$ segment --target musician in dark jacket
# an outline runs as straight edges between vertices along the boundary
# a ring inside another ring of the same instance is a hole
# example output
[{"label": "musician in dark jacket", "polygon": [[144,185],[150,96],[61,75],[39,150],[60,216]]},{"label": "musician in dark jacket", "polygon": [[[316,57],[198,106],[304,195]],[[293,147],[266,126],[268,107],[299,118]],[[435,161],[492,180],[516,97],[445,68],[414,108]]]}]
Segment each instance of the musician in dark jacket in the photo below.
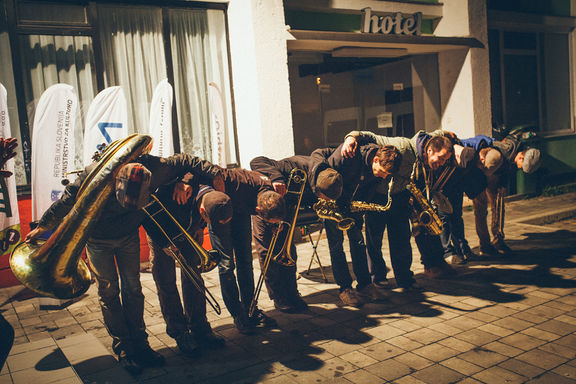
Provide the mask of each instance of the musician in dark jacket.
[{"label": "musician in dark jacket", "polygon": [[[201,261],[195,249],[165,212],[158,211],[158,206],[155,204],[147,210],[154,215],[154,220],[147,218],[143,224],[147,233],[153,276],[157,289],[161,310],[166,323],[166,333],[175,340],[180,350],[185,354],[196,356],[204,349],[212,349],[225,347],[225,340],[214,334],[206,316],[206,295],[201,291],[205,289],[199,265]],[[174,192],[181,184],[175,183],[160,187],[155,194],[167,210],[196,242],[201,247],[203,240],[203,231],[209,221],[215,221],[224,224],[232,219],[232,205],[229,196],[206,185],[200,185],[200,178],[187,174],[186,181],[191,187],[191,197],[184,201],[178,201]],[[171,245],[170,239],[188,262],[181,269],[182,301],[176,283],[175,261],[167,248]],[[197,275],[189,277],[184,268],[191,270]],[[161,225],[160,229],[154,221]],[[169,241],[163,231],[169,236]]]},{"label": "musician in dark jacket", "polygon": [[[98,284],[98,290],[104,322],[113,340],[113,349],[125,369],[134,374],[141,372],[144,367],[163,365],[164,357],[151,349],[149,345],[143,317],[144,305],[144,298],[140,281],[140,245],[138,229],[145,215],[140,209],[148,202],[150,193],[159,187],[189,172],[210,179],[216,178],[221,169],[208,162],[187,154],[179,154],[168,158],[161,158],[149,155],[140,156],[137,163],[127,164],[121,167],[116,178],[117,198],[110,197],[105,205],[99,218],[90,232],[86,247],[88,258]],[[95,164],[87,168],[74,183],[68,185],[60,199],[47,210],[39,221],[37,228],[28,234],[26,241],[32,241],[44,233],[55,228],[74,206],[79,189],[83,181]]]},{"label": "musician in dark jacket", "polygon": [[[268,328],[276,325],[275,320],[267,316],[257,308],[251,317],[247,316],[254,294],[254,278],[252,260],[252,246],[251,215],[258,215],[265,221],[277,222],[284,218],[285,212],[285,205],[282,196],[273,190],[272,184],[268,178],[257,172],[239,168],[235,169],[220,169],[224,182],[225,192],[231,199],[233,207],[233,216],[231,221],[225,224],[214,222],[208,224],[212,246],[223,254],[218,266],[223,299],[229,312],[233,316],[236,327],[242,333],[249,334],[254,332],[255,328]],[[237,280],[234,272],[237,268]]]},{"label": "musician in dark jacket", "polygon": [[[307,177],[302,196],[301,207],[312,207],[317,200],[317,192],[328,198],[335,199],[340,196],[342,188],[342,180],[341,176],[329,168],[327,164],[311,156],[303,156],[299,155],[286,158],[278,161],[262,156],[253,159],[250,163],[251,169],[259,172],[269,178],[275,190],[282,195],[285,194],[292,170],[299,169],[305,172]],[[301,297],[298,291],[296,279],[296,266],[286,266],[273,261],[269,263],[267,274],[264,280],[270,297],[274,302],[275,308],[284,312],[292,313],[301,312],[307,308],[307,304]],[[263,268],[270,243],[278,225],[267,222],[258,216],[253,216],[252,222],[253,228],[253,236],[261,267]],[[296,263],[297,258],[295,246],[291,244],[291,255]],[[286,221],[291,222],[292,217],[286,217]]]},{"label": "musician in dark jacket", "polygon": [[[373,284],[368,267],[366,246],[362,232],[363,220],[362,213],[344,213],[354,220],[356,224],[347,230],[354,273],[357,283],[356,289],[351,288],[353,281],[349,271],[343,247],[343,233],[332,220],[326,220],[325,223],[334,277],[340,289],[340,299],[345,305],[360,306],[366,301],[378,300],[384,298]],[[376,185],[372,182],[378,178],[385,179],[398,170],[402,157],[396,148],[388,146],[369,145],[355,148],[353,156],[349,157],[343,156],[342,145],[335,150],[326,149],[321,150],[326,157],[327,164],[342,175],[344,188],[341,197],[337,199],[336,204],[342,212],[347,212],[352,200],[361,200],[363,196],[356,194],[359,190],[364,192],[362,185]]]}]

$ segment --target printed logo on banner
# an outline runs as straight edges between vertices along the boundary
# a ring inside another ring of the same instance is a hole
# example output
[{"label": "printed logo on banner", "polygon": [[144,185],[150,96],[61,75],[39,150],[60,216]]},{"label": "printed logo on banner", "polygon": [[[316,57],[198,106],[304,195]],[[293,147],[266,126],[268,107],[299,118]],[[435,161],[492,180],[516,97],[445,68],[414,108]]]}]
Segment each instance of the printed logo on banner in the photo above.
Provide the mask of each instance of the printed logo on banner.
[{"label": "printed logo on banner", "polygon": [[99,123],[98,124],[98,128],[106,140],[109,145],[112,141],[112,140],[107,130],[105,129],[110,128],[112,128],[121,129],[123,125],[120,123],[105,122],[101,122]]},{"label": "printed logo on banner", "polygon": [[61,190],[52,190],[51,193],[51,201],[53,202],[57,201],[60,197],[63,191]]},{"label": "printed logo on banner", "polygon": [[3,231],[0,235],[5,235],[0,240],[0,251],[3,255],[10,249],[11,254],[11,247],[17,244],[20,240],[20,225],[18,224],[14,226],[7,229]]}]

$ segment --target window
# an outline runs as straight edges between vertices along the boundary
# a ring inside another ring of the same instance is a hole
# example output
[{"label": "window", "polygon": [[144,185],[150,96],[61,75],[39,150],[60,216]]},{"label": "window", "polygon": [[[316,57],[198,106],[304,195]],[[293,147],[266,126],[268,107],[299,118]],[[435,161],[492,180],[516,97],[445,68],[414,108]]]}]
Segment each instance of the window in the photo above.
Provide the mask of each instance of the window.
[{"label": "window", "polygon": [[[3,55],[2,63],[11,63],[0,67],[0,82],[16,84],[9,88],[9,102],[18,103],[17,113],[11,114],[11,126],[18,138],[22,130],[22,142],[34,132],[33,122],[35,109],[42,93],[53,84],[65,83],[74,87],[80,102],[78,120],[76,126],[76,167],[81,167],[84,121],[91,102],[100,91],[110,86],[121,86],[127,99],[129,123],[128,132],[149,133],[149,111],[154,91],[159,82],[167,78],[174,90],[173,121],[176,152],[190,153],[214,162],[232,164],[237,162],[232,111],[232,102],[228,55],[225,5],[201,3],[210,8],[197,8],[192,1],[189,6],[149,5],[95,2],[88,3],[21,1],[16,0],[14,10],[8,7],[8,20],[16,20],[6,33],[0,30],[0,47],[3,52],[9,52],[10,33],[15,36],[16,47],[10,55]],[[17,184],[26,184],[30,177],[30,151],[24,151],[24,158],[17,168]],[[16,55],[18,67],[12,74],[11,55]]]},{"label": "window", "polygon": [[570,37],[568,33],[543,32],[524,32],[500,30],[489,30],[491,80],[492,88],[492,111],[495,126],[503,124],[509,127],[532,126],[542,134],[555,134],[572,132],[572,113],[570,61]]}]

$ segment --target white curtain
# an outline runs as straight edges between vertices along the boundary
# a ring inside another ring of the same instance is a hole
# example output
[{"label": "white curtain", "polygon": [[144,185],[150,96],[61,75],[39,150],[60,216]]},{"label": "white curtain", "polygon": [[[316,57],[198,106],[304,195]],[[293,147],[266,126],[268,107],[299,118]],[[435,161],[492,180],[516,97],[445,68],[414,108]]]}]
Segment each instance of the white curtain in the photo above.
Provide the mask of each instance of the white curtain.
[{"label": "white curtain", "polygon": [[167,77],[162,32],[162,15],[161,8],[108,6],[98,6],[99,30],[103,53],[105,86],[121,86],[126,96],[128,107],[128,115],[129,133],[148,133],[149,109],[155,87],[163,79]]},{"label": "white curtain", "polygon": [[[174,72],[175,91],[181,151],[193,154],[212,161],[217,160],[212,152],[210,119],[208,97],[208,87],[211,82],[218,84],[222,89],[225,96],[224,114],[227,127],[232,127],[230,91],[224,13],[220,11],[204,10],[187,10],[179,9],[169,11],[170,34]],[[228,162],[235,162],[235,151],[228,150]],[[234,135],[227,133],[226,143],[234,143]]]},{"label": "white curtain", "polygon": [[[93,75],[93,54],[91,37],[82,36],[26,35],[20,37],[20,41],[28,116],[28,121],[33,123],[37,104],[41,96],[47,88],[58,83],[68,84],[74,88],[79,96],[80,106],[75,126],[76,127],[74,135],[76,148],[82,148],[82,123],[85,114],[96,92]],[[75,166],[80,167],[82,163],[81,159],[82,151],[78,150],[75,157]],[[31,126],[31,136],[33,137],[35,127]]]}]

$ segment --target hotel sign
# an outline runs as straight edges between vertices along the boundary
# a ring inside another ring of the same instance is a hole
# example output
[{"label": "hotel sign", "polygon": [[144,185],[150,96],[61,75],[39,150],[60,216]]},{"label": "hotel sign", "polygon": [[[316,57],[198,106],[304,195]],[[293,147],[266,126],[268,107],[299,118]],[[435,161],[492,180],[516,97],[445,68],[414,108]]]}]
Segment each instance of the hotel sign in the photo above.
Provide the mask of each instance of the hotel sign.
[{"label": "hotel sign", "polygon": [[367,7],[362,10],[361,32],[364,33],[400,34],[407,35],[421,35],[422,13],[420,12],[412,14],[411,16],[405,17],[400,13],[396,13],[388,16],[373,16],[371,8]]}]

